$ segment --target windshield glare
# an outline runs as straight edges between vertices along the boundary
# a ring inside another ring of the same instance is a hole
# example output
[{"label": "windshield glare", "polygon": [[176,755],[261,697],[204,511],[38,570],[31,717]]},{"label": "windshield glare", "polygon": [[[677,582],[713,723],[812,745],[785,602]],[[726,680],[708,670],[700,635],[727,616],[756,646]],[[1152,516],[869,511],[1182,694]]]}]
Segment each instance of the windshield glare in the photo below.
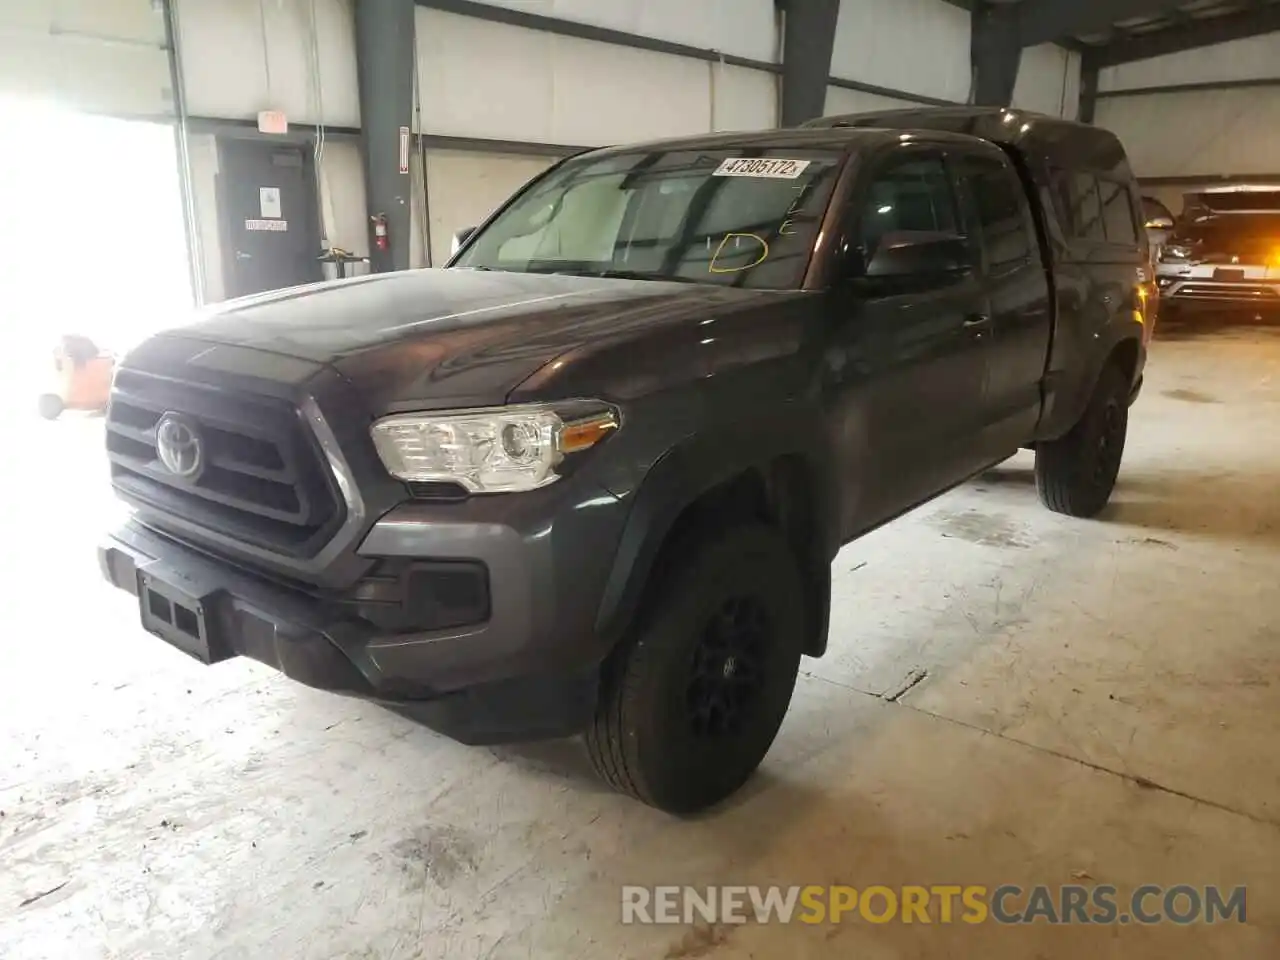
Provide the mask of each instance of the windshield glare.
[{"label": "windshield glare", "polygon": [[569,161],[534,184],[483,230],[453,266],[530,273],[560,273],[708,283],[755,288],[795,288],[803,278],[840,164],[840,157],[827,152],[743,149],[735,151],[675,151],[626,154]]}]

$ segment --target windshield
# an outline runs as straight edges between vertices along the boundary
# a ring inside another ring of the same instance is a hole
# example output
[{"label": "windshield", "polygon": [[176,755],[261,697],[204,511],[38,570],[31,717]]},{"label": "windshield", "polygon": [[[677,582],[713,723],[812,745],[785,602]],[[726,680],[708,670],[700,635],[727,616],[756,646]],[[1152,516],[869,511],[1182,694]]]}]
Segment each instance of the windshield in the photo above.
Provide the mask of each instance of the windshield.
[{"label": "windshield", "polygon": [[1230,214],[1218,216],[1203,216],[1190,220],[1185,219],[1178,224],[1171,244],[1188,247],[1200,254],[1222,253],[1239,254],[1258,253],[1268,255],[1280,250],[1280,213]]},{"label": "windshield", "polygon": [[803,278],[842,158],[830,153],[739,148],[735,151],[682,150],[626,154],[571,160],[533,184],[476,237],[453,266],[530,273],[559,273],[707,283],[755,288],[796,288]]}]

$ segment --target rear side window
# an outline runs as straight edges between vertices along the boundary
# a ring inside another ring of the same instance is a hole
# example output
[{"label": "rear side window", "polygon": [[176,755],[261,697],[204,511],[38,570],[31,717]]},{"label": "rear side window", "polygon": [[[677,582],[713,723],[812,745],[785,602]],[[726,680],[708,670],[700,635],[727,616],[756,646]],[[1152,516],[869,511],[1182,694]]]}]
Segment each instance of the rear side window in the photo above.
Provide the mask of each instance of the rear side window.
[{"label": "rear side window", "polygon": [[1097,242],[1106,242],[1106,233],[1103,220],[1102,207],[1097,180],[1093,175],[1077,173],[1070,176],[1068,183],[1068,198],[1071,214],[1072,233],[1076,238]]},{"label": "rear side window", "polygon": [[1101,178],[1098,182],[1102,201],[1103,218],[1107,241],[1112,244],[1129,247],[1138,245],[1138,236],[1129,189],[1122,183]]},{"label": "rear side window", "polygon": [[1138,247],[1140,235],[1138,224],[1135,218],[1133,195],[1125,182],[1082,172],[1069,173],[1057,171],[1054,176],[1055,199],[1064,227],[1072,239],[1129,248]]},{"label": "rear side window", "polygon": [[962,199],[970,225],[979,229],[990,267],[994,269],[1005,269],[1023,264],[1029,260],[1033,249],[1030,223],[1021,185],[1014,172],[1001,161],[989,157],[961,156],[959,165]]}]

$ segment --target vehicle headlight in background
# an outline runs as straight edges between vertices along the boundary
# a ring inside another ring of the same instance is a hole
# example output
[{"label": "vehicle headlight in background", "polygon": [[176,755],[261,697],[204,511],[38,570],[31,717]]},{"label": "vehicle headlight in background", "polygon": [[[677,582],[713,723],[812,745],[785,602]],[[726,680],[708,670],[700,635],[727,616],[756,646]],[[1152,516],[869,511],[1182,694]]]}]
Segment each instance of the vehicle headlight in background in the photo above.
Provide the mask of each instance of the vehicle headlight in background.
[{"label": "vehicle headlight in background", "polygon": [[453,482],[473,493],[517,492],[537,489],[559,479],[555,469],[566,455],[591,448],[619,425],[615,414],[599,404],[595,413],[568,421],[550,406],[534,405],[450,412],[428,412],[393,415],[375,422],[371,432],[379,457],[393,477],[410,482]]}]

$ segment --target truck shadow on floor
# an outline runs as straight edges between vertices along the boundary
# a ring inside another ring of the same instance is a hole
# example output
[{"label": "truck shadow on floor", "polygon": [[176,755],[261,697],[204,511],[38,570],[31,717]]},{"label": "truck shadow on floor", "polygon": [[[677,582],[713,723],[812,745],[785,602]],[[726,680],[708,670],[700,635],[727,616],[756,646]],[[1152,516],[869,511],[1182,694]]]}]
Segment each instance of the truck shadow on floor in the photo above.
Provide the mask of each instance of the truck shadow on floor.
[{"label": "truck shadow on floor", "polygon": [[[1126,475],[1122,470],[1112,501],[1095,522],[1235,541],[1260,540],[1269,543],[1280,543],[1280,499],[1274,495],[1280,477],[1220,471],[1175,471]],[[970,486],[976,493],[1025,489],[1028,498],[1035,498],[1035,477],[1030,467],[1001,466],[978,476]]]}]

